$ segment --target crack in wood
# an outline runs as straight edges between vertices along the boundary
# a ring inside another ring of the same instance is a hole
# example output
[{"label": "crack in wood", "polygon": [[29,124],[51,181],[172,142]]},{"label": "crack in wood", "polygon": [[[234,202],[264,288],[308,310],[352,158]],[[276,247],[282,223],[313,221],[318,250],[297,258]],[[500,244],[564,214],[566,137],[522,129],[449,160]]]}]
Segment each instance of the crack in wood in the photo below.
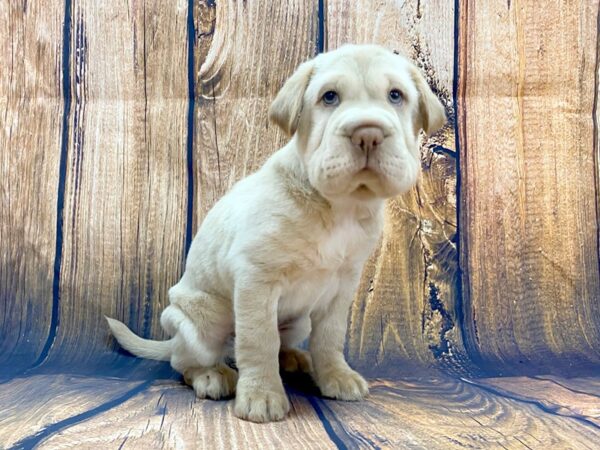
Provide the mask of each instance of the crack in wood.
[{"label": "crack in wood", "polygon": [[436,359],[442,358],[444,355],[448,355],[450,350],[451,344],[447,333],[453,329],[455,324],[450,315],[446,310],[442,301],[439,296],[439,290],[433,282],[429,282],[429,293],[428,298],[430,310],[428,317],[426,330],[424,332],[427,337],[428,343],[428,347],[432,352]]}]

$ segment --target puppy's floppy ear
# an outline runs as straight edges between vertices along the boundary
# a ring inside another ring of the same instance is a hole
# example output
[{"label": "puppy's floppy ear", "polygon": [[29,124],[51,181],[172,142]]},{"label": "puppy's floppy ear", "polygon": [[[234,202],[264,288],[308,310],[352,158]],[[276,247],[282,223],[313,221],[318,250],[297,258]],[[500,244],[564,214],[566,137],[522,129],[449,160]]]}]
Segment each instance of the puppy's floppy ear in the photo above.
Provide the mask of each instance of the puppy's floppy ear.
[{"label": "puppy's floppy ear", "polygon": [[311,60],[300,65],[296,71],[285,83],[277,95],[270,107],[269,112],[269,119],[283,129],[290,136],[294,134],[297,128],[300,116],[303,106],[303,97],[311,77],[315,63]]},{"label": "puppy's floppy ear", "polygon": [[419,95],[419,109],[417,121],[417,126],[425,131],[426,135],[431,135],[440,129],[445,124],[447,120],[444,107],[432,90],[418,68],[413,66],[412,75],[413,80],[417,88]]}]

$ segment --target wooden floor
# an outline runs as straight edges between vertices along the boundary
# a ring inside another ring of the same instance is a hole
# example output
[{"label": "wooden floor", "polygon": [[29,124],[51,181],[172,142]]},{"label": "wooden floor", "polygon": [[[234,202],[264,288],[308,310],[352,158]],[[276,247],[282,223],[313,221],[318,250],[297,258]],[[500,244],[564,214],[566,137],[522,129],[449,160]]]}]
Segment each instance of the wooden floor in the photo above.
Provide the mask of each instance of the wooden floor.
[{"label": "wooden floor", "polygon": [[411,449],[496,448],[521,449],[600,449],[600,378],[516,377],[476,379],[456,379],[445,376],[393,380],[371,379],[371,396],[364,402],[343,402],[323,399],[315,395],[313,386],[301,380],[289,380],[287,387],[293,409],[283,422],[259,425],[241,421],[232,415],[232,401],[196,400],[193,391],[176,379],[138,380],[58,374],[41,374],[23,378],[15,378],[0,385],[0,448],[38,448],[42,449],[73,448],[131,449],[220,448],[376,448]]}]

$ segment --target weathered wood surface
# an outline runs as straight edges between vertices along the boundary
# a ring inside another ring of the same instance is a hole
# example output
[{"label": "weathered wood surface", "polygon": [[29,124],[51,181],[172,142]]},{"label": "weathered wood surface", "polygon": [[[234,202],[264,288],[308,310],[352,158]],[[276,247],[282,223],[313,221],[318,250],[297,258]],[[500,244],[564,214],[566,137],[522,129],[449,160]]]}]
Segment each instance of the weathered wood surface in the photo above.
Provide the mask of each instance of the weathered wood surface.
[{"label": "weathered wood surface", "polygon": [[0,135],[0,365],[10,363],[12,369],[25,368],[36,360],[44,348],[46,337],[51,326],[54,264],[56,239],[56,217],[61,147],[61,119],[65,105],[61,99],[62,8],[57,4],[43,5],[39,2],[9,1],[0,3]]},{"label": "weathered wood surface", "polygon": [[268,121],[267,111],[271,101],[284,82],[300,63],[314,56],[318,24],[317,11],[313,2],[246,2],[225,1],[221,2],[198,2],[198,11],[195,17],[197,39],[194,49],[194,59],[197,70],[194,148],[194,170],[197,180],[195,187],[195,229],[215,202],[237,181],[258,169],[268,157],[284,144],[286,138],[279,129]]},{"label": "weathered wood surface", "polygon": [[[395,381],[372,380],[370,397],[363,403],[323,400],[301,390],[289,390],[292,407],[288,420],[259,426],[233,418],[231,401],[197,400],[191,389],[179,383],[166,380],[140,383],[89,377],[82,379],[60,376],[40,376],[15,381],[0,388],[3,410],[0,414],[0,446],[12,448],[96,448],[391,448],[453,449],[458,448],[555,448],[594,449],[600,440],[600,426],[577,415],[567,415],[553,406],[562,402],[556,398],[581,395],[545,380],[502,378],[503,385],[512,387],[525,386],[536,392],[535,396],[510,389],[489,389],[500,380],[478,380],[479,385],[444,377],[399,380]],[[16,410],[21,411],[21,397],[27,388],[38,393],[27,405],[27,413],[10,414]]]},{"label": "weathered wood surface", "polygon": [[89,420],[63,430],[41,442],[40,449],[79,447],[126,448],[243,448],[334,448],[318,416],[306,398],[292,395],[291,420],[258,426],[235,418],[232,412],[233,403],[229,401],[210,401],[196,400],[192,390],[180,384],[169,383],[165,384],[157,383],[119,406],[100,414]]},{"label": "weathered wood surface", "polygon": [[422,143],[422,177],[417,187],[405,195],[389,201],[386,213],[386,227],[380,248],[368,264],[350,317],[348,351],[351,359],[356,365],[377,373],[383,371],[395,373],[403,369],[398,361],[411,362],[407,370],[414,370],[414,364],[429,365],[436,362],[458,370],[470,369],[465,357],[457,314],[458,289],[456,222],[456,154],[454,130],[455,115],[452,94],[454,66],[454,26],[455,14],[453,2],[380,2],[375,9],[370,1],[350,2],[333,0],[327,2],[327,49],[333,49],[345,43],[378,43],[407,55],[417,63],[446,107],[449,121],[444,129]]},{"label": "weathered wood surface", "polygon": [[534,378],[545,380],[549,380],[554,382],[573,391],[585,393],[600,397],[600,378],[591,376],[587,377],[568,378],[552,375],[539,375]]},{"label": "weathered wood surface", "polygon": [[575,1],[567,7],[561,2],[547,2],[541,11],[538,3],[530,1],[488,2],[460,1],[459,46],[460,75],[458,121],[460,133],[461,213],[461,265],[465,274],[463,281],[464,329],[470,353],[484,365],[501,366],[504,374],[524,371],[559,371],[600,361],[600,283],[597,210],[599,198],[595,177],[597,173],[597,131],[593,122],[597,85],[598,1]]},{"label": "weathered wood surface", "polygon": [[48,428],[95,409],[108,402],[120,397],[145,382],[94,377],[83,377],[63,375],[48,376],[43,374],[30,377],[15,379],[0,386],[0,448],[7,448],[24,439],[37,433],[44,433]]},{"label": "weathered wood surface", "polygon": [[[476,385],[481,386],[486,386],[506,395],[514,395],[518,397],[539,403],[542,407],[559,415],[578,418],[600,427],[600,396],[597,389],[599,379],[587,379],[579,380],[585,387],[577,389],[569,385],[569,381],[563,382],[551,378],[537,377],[507,377],[503,378],[493,378],[477,380]],[[595,393],[593,383],[596,385]]]},{"label": "weathered wood surface", "polygon": [[176,281],[182,270],[186,222],[187,178],[185,144],[187,124],[187,86],[185,66],[186,58],[186,5],[185,1],[119,2],[81,1],[72,1],[71,78],[72,103],[70,115],[64,214],[64,232],[60,286],[59,324],[50,363],[58,359],[64,364],[83,361],[107,350],[107,335],[103,314],[122,318],[142,335],[160,336],[158,317],[167,302],[166,291]]},{"label": "weathered wood surface", "polygon": [[365,447],[378,448],[423,448],[427,449],[466,448],[596,448],[600,431],[600,427],[574,419],[565,419],[516,395],[510,397],[475,386],[469,383],[443,377],[427,379],[373,382],[371,386],[372,395],[364,404],[327,401],[325,413],[337,434],[348,438],[350,442],[355,439],[361,441]]}]

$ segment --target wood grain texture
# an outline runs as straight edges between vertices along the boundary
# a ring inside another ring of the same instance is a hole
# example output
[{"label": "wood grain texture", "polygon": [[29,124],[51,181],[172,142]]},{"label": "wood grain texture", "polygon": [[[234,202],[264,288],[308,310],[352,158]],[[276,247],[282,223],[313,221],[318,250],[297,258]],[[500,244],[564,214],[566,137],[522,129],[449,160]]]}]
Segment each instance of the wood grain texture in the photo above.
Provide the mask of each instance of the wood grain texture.
[{"label": "wood grain texture", "polygon": [[63,375],[38,375],[24,378],[18,378],[4,384],[0,385],[0,403],[2,407],[0,411],[0,448],[10,448],[23,439],[38,433],[43,433],[47,427],[77,415],[93,409],[115,398],[119,397],[132,388],[140,384],[140,382],[96,377],[83,377]]},{"label": "wood grain texture", "polygon": [[199,3],[196,19],[197,39],[195,50],[195,59],[198,69],[196,88],[196,133],[194,141],[195,183],[195,230],[215,202],[223,196],[235,182],[258,169],[268,157],[285,143],[286,138],[275,125],[270,124],[267,117],[268,108],[278,90],[301,62],[314,56],[317,27],[317,12],[314,1],[283,2],[241,2],[229,1]]},{"label": "wood grain texture", "polygon": [[431,449],[498,448],[519,449],[526,448],[595,449],[600,438],[600,427],[574,419],[561,417],[517,398],[512,398],[453,379],[443,377],[412,380],[387,381],[381,380],[371,383],[371,395],[366,402],[360,403],[325,401],[323,410],[337,436],[349,446],[358,441],[359,446],[373,448],[418,448]]},{"label": "wood grain texture", "polygon": [[[413,378],[388,381],[380,379],[371,381],[371,395],[363,402],[345,402],[319,399],[303,391],[288,390],[292,406],[289,416],[282,422],[257,425],[237,419],[232,415],[232,401],[197,400],[191,389],[177,382],[162,380],[140,384],[121,380],[92,377],[83,378],[59,376],[32,377],[13,381],[10,387],[0,389],[0,400],[9,407],[0,416],[0,446],[48,448],[115,448],[132,449],[159,448],[163,449],[184,448],[390,448],[462,449],[467,448],[546,448],[593,449],[600,438],[600,427],[575,415],[565,415],[562,410],[541,403],[538,397],[552,398],[543,387],[534,394],[516,391],[529,389],[538,382],[540,388],[549,381],[520,378],[488,380],[462,381],[446,377]],[[576,400],[571,391],[551,399],[560,403],[571,396],[570,405],[582,405],[583,396]],[[14,401],[27,390],[39,393],[33,401],[19,405]],[[494,383],[503,383],[503,389],[498,388]],[[587,379],[596,383],[600,385],[599,379]]]},{"label": "wood grain texture", "polygon": [[569,386],[569,383],[562,383],[556,380],[536,377],[507,377],[503,378],[493,378],[479,379],[475,383],[480,386],[486,386],[499,391],[506,395],[512,396],[539,404],[541,407],[558,415],[577,418],[593,424],[600,428],[600,395],[583,391]]},{"label": "wood grain texture", "polygon": [[595,56],[594,83],[593,106],[592,114],[593,126],[593,139],[595,154],[595,170],[594,174],[595,178],[596,216],[597,229],[596,244],[598,255],[598,260],[600,263],[600,125],[600,110],[598,107],[600,88],[600,9],[599,7],[597,22],[598,26],[596,30],[596,52]]},{"label": "wood grain texture", "polygon": [[186,154],[185,150],[187,93],[186,62],[186,1],[167,1],[104,3],[89,1],[74,1],[72,5],[72,67],[71,80],[73,100],[69,134],[69,147],[64,216],[65,230],[61,280],[60,318],[54,352],[50,356],[50,361],[62,360],[62,364],[89,361],[108,350],[108,333],[103,314],[124,320],[140,335],[161,337],[157,318],[167,302],[166,291],[181,275],[186,213]]},{"label": "wood grain texture", "polygon": [[465,273],[464,282],[465,328],[469,350],[483,365],[500,366],[499,372],[559,372],[600,362],[600,273],[599,269],[596,206],[598,198],[594,177],[595,155],[592,114],[595,92],[598,1],[573,2],[567,9],[561,2],[549,2],[541,11],[536,3],[527,1],[495,2],[460,1],[460,52],[459,121],[461,149],[461,265]]},{"label": "wood grain texture", "polygon": [[62,22],[64,11],[62,4],[43,5],[38,2],[12,1],[0,4],[0,136],[0,366],[11,361],[10,371],[31,364],[42,351],[50,325],[52,313],[52,290],[56,235],[57,192],[61,146],[61,118],[64,106],[61,100],[61,84]]},{"label": "wood grain texture", "polygon": [[470,366],[464,352],[456,310],[459,299],[457,266],[458,258],[456,242],[456,167],[452,86],[454,66],[454,3],[380,1],[376,9],[369,1],[349,2],[333,0],[327,2],[327,48],[334,49],[344,43],[377,43],[401,52],[416,62],[424,72],[428,81],[446,107],[450,121],[445,128],[422,144],[422,177],[417,187],[405,195],[389,202],[386,212],[386,227],[380,248],[368,264],[351,313],[348,342],[349,357],[357,365],[378,374],[385,370],[395,373],[403,369],[414,370],[415,365],[429,365],[435,363],[460,371]]},{"label": "wood grain texture", "polygon": [[190,448],[208,449],[213,448],[241,449],[258,448],[271,449],[284,448],[311,449],[315,448],[332,449],[336,448],[329,438],[318,416],[307,399],[300,396],[291,396],[292,409],[286,421],[258,425],[240,420],[233,416],[233,402],[227,401],[197,400],[190,388],[179,384],[159,382],[120,405],[79,424],[67,428],[41,442],[38,448],[43,449],[68,448],[113,448],[132,449],[159,448],[163,449]]},{"label": "wood grain texture", "polygon": [[569,378],[553,375],[539,375],[534,377],[535,379],[551,381],[572,391],[591,395],[600,397],[600,378],[592,376],[586,377],[577,377]]}]

